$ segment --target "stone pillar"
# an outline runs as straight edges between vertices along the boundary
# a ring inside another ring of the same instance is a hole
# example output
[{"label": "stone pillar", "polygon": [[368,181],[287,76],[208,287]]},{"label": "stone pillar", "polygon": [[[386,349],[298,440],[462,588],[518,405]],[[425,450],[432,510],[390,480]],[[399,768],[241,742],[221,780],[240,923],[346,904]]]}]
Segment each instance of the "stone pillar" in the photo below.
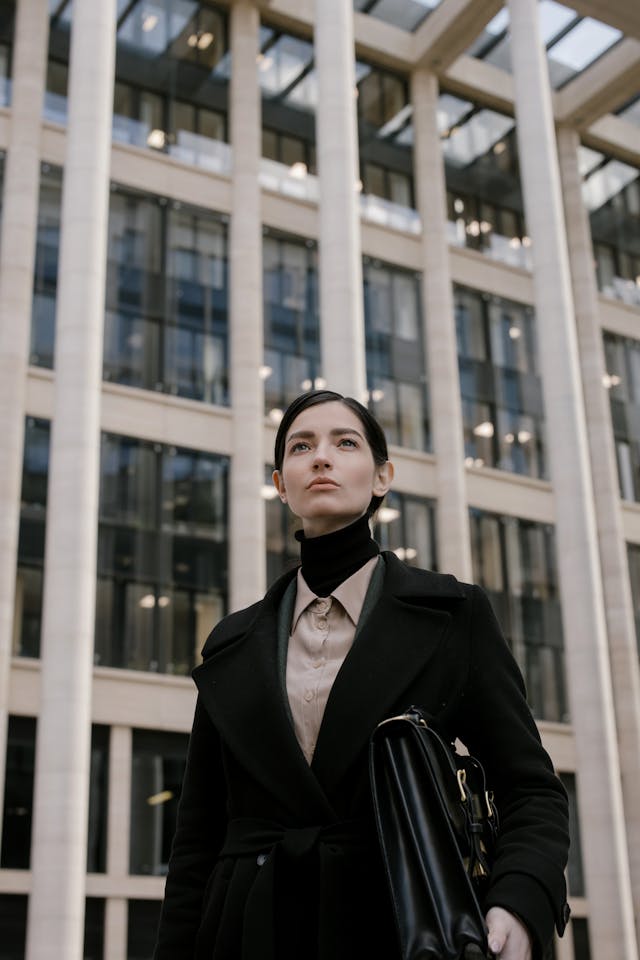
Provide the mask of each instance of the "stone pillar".
[{"label": "stone pillar", "polygon": [[[107,873],[113,878],[125,880],[129,872],[129,842],[131,825],[132,731],[129,727],[113,725],[110,734],[108,793]],[[127,940],[128,906],[126,898],[108,897],[105,906],[104,937],[104,960],[121,960],[127,954]]]},{"label": "stone pillar", "polygon": [[322,371],[328,387],[366,402],[366,361],[364,327],[363,284],[358,183],[359,179],[355,74],[355,56],[352,4],[341,0],[315,0],[315,60],[318,83],[316,130],[320,196],[319,211],[319,259]]},{"label": "stone pillar", "polygon": [[596,524],[574,314],[549,81],[544,48],[540,38],[537,0],[509,0],[515,87],[518,143],[528,229],[533,243],[535,301],[551,469],[556,505],[556,532],[569,692],[575,738],[584,843],[583,855],[590,910],[591,949],[594,957],[637,958],[618,754]]},{"label": "stone pillar", "polygon": [[26,957],[30,960],[81,960],[83,941],[91,720],[91,690],[93,658],[100,436],[100,406],[111,135],[116,19],[116,0],[74,0],[70,58],[69,110],[62,199],[60,252],[56,322],[54,416],[52,425],[44,583],[40,714],[38,720],[32,846],[32,887],[29,906]]},{"label": "stone pillar", "polygon": [[0,245],[0,435],[2,439],[2,467],[0,471],[0,797],[4,796],[9,678],[14,622],[14,609],[25,423],[26,379],[28,365],[39,187],[41,122],[46,72],[49,15],[47,0],[20,0],[17,6],[13,60],[13,76],[10,137],[5,166]]},{"label": "stone pillar", "polygon": [[263,427],[264,421],[264,397],[260,369],[264,362],[263,331],[261,203],[259,180],[261,149],[261,106],[257,62],[259,46],[259,13],[252,0],[236,0],[231,9],[231,49],[233,65],[230,93],[230,127],[233,152],[232,207],[230,230],[230,293],[231,387],[234,433],[230,486],[230,609],[234,610],[257,601],[264,594],[266,575],[265,507],[260,495],[264,479]]},{"label": "stone pillar", "polygon": [[602,332],[599,320],[597,288],[593,263],[593,249],[588,215],[582,196],[582,180],[578,163],[579,136],[576,130],[561,126],[557,134],[580,362],[582,374],[601,566],[603,582],[622,780],[622,785],[636,924],[640,924],[640,736],[640,677],[627,554],[622,519],[609,396],[603,382],[606,369]]},{"label": "stone pillar", "polygon": [[422,222],[423,262],[422,289],[433,445],[436,458],[437,493],[438,565],[443,571],[453,573],[465,581],[472,580],[472,569],[464,455],[463,427],[457,347],[447,233],[446,194],[444,163],[437,123],[437,110],[439,90],[437,77],[424,67],[413,71],[411,80],[414,126],[414,165],[418,207]]}]

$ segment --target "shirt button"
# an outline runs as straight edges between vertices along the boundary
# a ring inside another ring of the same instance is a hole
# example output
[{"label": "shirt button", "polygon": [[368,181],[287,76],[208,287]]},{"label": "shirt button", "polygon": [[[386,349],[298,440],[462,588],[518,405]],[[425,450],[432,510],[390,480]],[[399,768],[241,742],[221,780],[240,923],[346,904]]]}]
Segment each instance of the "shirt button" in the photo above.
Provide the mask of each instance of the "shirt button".
[{"label": "shirt button", "polygon": [[322,628],[326,628],[328,622],[327,617],[323,615],[319,615],[317,618],[317,623],[318,627]]},{"label": "shirt button", "polygon": [[323,666],[324,662],[325,661],[321,659],[313,662],[313,669],[317,669]]},{"label": "shirt button", "polygon": [[304,695],[304,699],[306,702],[310,702],[313,698],[313,691],[309,689],[305,691]]},{"label": "shirt button", "polygon": [[257,865],[260,867],[265,863],[268,858],[268,855],[264,853],[260,853],[262,854],[259,854],[256,860]]}]

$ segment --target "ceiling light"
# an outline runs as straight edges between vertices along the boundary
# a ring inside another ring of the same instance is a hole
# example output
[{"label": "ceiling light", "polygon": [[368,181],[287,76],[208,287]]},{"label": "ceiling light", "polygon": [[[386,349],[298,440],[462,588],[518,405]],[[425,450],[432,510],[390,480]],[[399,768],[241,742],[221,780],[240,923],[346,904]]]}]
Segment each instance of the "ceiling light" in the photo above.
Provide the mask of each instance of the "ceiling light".
[{"label": "ceiling light", "polygon": [[155,607],[156,601],[154,594],[145,594],[139,601],[139,606],[144,609],[151,609]]},{"label": "ceiling light", "polygon": [[311,379],[307,378],[308,379],[304,379],[301,383],[300,386],[303,391],[308,391],[312,389],[313,383]]},{"label": "ceiling light", "polygon": [[284,411],[278,408],[272,408],[268,414],[269,419],[276,424],[280,423],[284,415]]},{"label": "ceiling light", "polygon": [[382,507],[378,510],[377,517],[378,521],[385,524],[397,520],[400,516],[400,511],[397,509],[386,507]]},{"label": "ceiling light", "polygon": [[509,335],[512,340],[516,340],[520,338],[523,332],[517,326],[513,325],[509,329]]},{"label": "ceiling light", "polygon": [[187,43],[190,48],[196,48],[198,45],[198,41],[199,39],[197,33],[193,33],[187,38]]},{"label": "ceiling light", "polygon": [[484,421],[479,424],[473,428],[473,432],[475,436],[486,438],[491,438],[494,434],[494,426],[492,422],[488,421]]},{"label": "ceiling light", "polygon": [[204,51],[210,46],[214,39],[214,34],[209,31],[202,33],[199,37],[197,44],[199,50]]},{"label": "ceiling light", "polygon": [[297,179],[304,179],[308,173],[307,166],[304,162],[299,161],[292,164],[289,169],[289,175]]},{"label": "ceiling light", "polygon": [[153,806],[159,805],[173,799],[174,795],[173,791],[168,790],[164,790],[160,792],[149,796],[146,801],[148,805]]},{"label": "ceiling light", "polygon": [[273,371],[272,366],[264,365],[259,368],[259,375],[260,379],[264,381],[268,379],[272,375]]},{"label": "ceiling light", "polygon": [[262,53],[257,56],[257,62],[261,71],[265,72],[270,69],[273,65],[273,58]]},{"label": "ceiling light", "polygon": [[317,390],[324,390],[327,385],[327,380],[321,377],[317,377],[314,381],[314,388]]},{"label": "ceiling light", "polygon": [[621,378],[616,374],[612,374],[604,373],[602,380],[603,384],[606,389],[610,389],[613,387],[618,386],[621,382]]},{"label": "ceiling light", "polygon": [[153,13],[147,13],[144,17],[142,23],[142,28],[144,32],[149,32],[154,29],[157,24],[159,19],[157,15]]},{"label": "ceiling light", "polygon": [[462,199],[456,198],[454,201],[454,209],[456,213],[462,213],[464,210],[464,203]]},{"label": "ceiling light", "polygon": [[263,484],[261,487],[261,495],[263,499],[269,501],[274,499],[278,496],[278,492],[274,486],[270,484]]},{"label": "ceiling light", "polygon": [[162,595],[158,598],[157,603],[160,608],[165,608],[170,605],[171,601],[169,596]]},{"label": "ceiling light", "polygon": [[506,150],[506,145],[504,141],[500,141],[494,145],[493,152],[497,155],[501,154]]},{"label": "ceiling light", "polygon": [[166,133],[162,129],[154,128],[149,133],[146,141],[148,146],[155,149],[162,149],[166,143]]},{"label": "ceiling light", "polygon": [[375,389],[371,391],[371,399],[374,402],[381,402],[384,398],[385,394],[384,390],[380,389]]},{"label": "ceiling light", "polygon": [[532,438],[532,433],[526,430],[520,430],[518,433],[518,441],[523,444],[529,442]]}]

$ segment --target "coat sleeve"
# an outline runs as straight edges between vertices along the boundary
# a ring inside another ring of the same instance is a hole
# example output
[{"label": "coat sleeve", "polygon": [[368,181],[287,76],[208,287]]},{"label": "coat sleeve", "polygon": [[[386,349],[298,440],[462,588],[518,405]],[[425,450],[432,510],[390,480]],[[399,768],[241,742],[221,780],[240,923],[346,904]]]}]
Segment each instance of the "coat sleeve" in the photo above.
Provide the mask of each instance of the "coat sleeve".
[{"label": "coat sleeve", "polygon": [[476,586],[472,592],[470,671],[463,700],[463,742],[485,767],[489,786],[494,792],[500,818],[500,830],[490,884],[484,907],[501,906],[521,918],[532,935],[535,957],[541,957],[552,936],[554,924],[562,934],[568,918],[564,872],[569,846],[567,796],[541,743],[538,731],[527,703],[523,679],[503,636],[486,594]]},{"label": "coat sleeve", "polygon": [[200,925],[205,888],[221,848],[226,828],[226,791],[219,737],[206,711],[198,698],[189,744],[186,767],[178,810],[176,831],[172,847],[155,951],[153,960],[174,960],[179,957],[185,960],[194,956],[196,937]]}]

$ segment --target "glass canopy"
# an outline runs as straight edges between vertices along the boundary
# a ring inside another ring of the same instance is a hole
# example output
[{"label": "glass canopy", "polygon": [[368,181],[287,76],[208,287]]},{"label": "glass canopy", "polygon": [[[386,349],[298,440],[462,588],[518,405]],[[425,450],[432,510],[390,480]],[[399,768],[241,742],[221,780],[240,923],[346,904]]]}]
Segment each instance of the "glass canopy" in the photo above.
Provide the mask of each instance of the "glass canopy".
[{"label": "glass canopy", "polygon": [[439,5],[442,0],[353,0],[354,10],[370,15],[395,26],[408,31],[413,31],[425,20],[429,13]]},{"label": "glass canopy", "polygon": [[[546,47],[550,79],[553,88],[558,89],[581,73],[621,39],[622,34],[620,30],[590,17],[582,17],[573,10],[553,0],[540,0],[539,13],[541,36]],[[486,26],[484,30],[466,52],[471,55],[511,72],[511,44],[508,9],[504,6]]]}]

